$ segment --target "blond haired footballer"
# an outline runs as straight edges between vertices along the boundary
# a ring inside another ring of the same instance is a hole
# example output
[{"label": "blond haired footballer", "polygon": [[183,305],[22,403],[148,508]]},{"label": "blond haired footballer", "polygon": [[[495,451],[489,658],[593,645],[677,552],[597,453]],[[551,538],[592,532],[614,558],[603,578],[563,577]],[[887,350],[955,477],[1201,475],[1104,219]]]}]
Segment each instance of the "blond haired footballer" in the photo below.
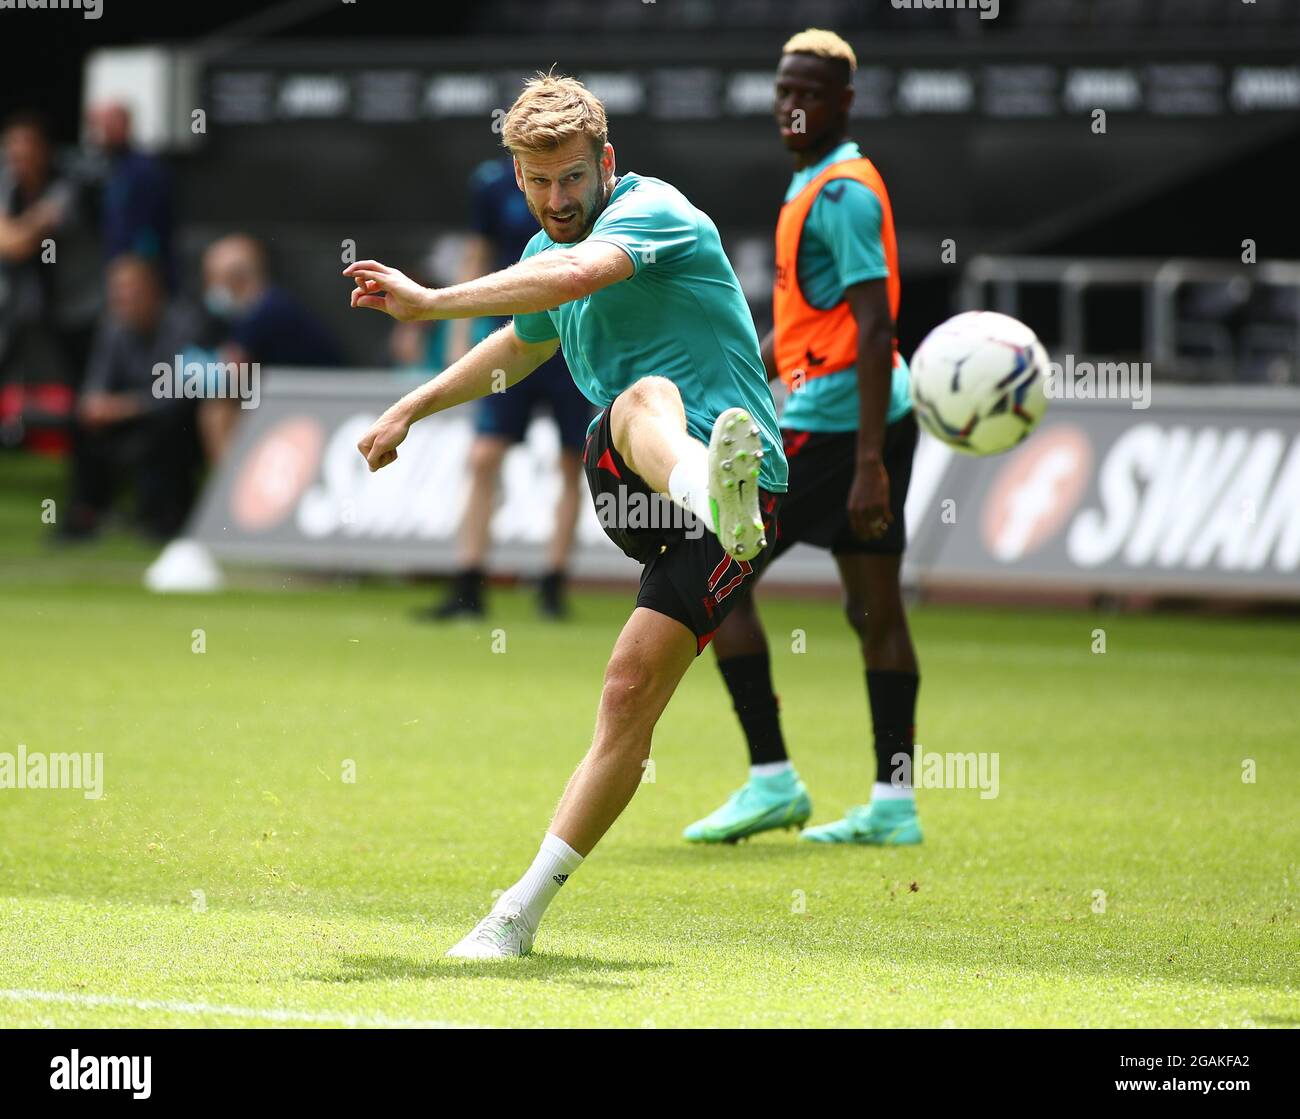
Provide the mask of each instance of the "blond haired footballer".
[{"label": "blond haired footballer", "polygon": [[633,173],[618,175],[601,102],[573,78],[540,74],[526,85],[504,120],[503,141],[513,156],[516,181],[541,228],[515,265],[467,283],[430,290],[375,260],[360,261],[344,270],[356,282],[350,305],[384,312],[401,321],[511,315],[513,319],[442,373],[389,408],[357,444],[372,471],[390,466],[413,422],[491,392],[494,369],[516,384],[561,347],[578,389],[600,409],[587,434],[583,463],[597,510],[628,509],[660,493],[691,515],[666,528],[634,528],[605,516],[602,522],[609,537],[643,566],[635,608],[615,642],[604,676],[592,744],[568,783],[533,864],[449,955],[475,958],[516,957],[530,952],[543,911],[632,799],[650,751],[652,731],[686,670],[707,645],[746,583],[763,568],[776,534],[777,506],[786,485],[786,465],[758,340],[744,297],[712,221],[667,182]]}]

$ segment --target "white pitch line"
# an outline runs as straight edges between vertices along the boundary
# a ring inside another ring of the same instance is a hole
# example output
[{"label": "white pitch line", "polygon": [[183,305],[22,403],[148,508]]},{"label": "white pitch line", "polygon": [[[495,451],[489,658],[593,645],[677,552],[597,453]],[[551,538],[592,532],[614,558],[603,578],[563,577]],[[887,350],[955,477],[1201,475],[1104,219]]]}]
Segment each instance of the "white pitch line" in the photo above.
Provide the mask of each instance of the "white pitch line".
[{"label": "white pitch line", "polygon": [[447,1029],[480,1028],[446,1021],[393,1018],[383,1015],[364,1015],[336,1012],[247,1007],[175,1000],[151,1000],[114,996],[25,989],[0,989],[0,998],[18,1002],[61,1003],[82,1006],[99,1006],[164,1011],[172,1013],[220,1016],[284,1022],[322,1023],[354,1027]]}]

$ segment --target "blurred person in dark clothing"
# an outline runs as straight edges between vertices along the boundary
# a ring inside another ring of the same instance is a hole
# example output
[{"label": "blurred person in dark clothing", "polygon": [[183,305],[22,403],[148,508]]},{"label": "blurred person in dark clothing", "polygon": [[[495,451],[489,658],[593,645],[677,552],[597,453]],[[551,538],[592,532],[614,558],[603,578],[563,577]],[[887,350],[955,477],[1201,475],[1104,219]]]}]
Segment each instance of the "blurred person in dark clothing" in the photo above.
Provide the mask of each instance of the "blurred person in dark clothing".
[{"label": "blurred person in dark clothing", "polygon": [[22,111],[6,120],[2,136],[3,164],[0,168],[0,349],[0,382],[20,376],[29,381],[61,381],[75,387],[81,384],[102,299],[102,266],[96,234],[80,184],[57,168],[49,131],[40,114]]},{"label": "blurred person in dark clothing", "polygon": [[[504,391],[490,393],[476,403],[475,436],[469,455],[470,490],[458,536],[458,569],[444,601],[418,611],[420,619],[439,621],[464,617],[482,617],[486,612],[486,567],[503,463],[512,446],[522,442],[535,414],[548,412],[557,424],[560,446],[558,463],[561,487],[543,572],[537,586],[539,611],[545,619],[558,620],[567,616],[567,571],[575,535],[582,490],[582,454],[594,409],[577,388],[562,353],[558,351],[524,381]],[[488,160],[475,169],[470,182],[472,218],[457,282],[468,282],[516,263],[539,228],[517,183],[511,157]],[[454,319],[447,323],[445,363],[449,365],[508,321],[504,318]]]},{"label": "blurred person in dark clothing", "polygon": [[173,249],[174,206],[172,177],[164,161],[131,147],[131,122],[128,108],[116,102],[106,102],[91,107],[86,117],[91,141],[107,160],[102,190],[102,230],[104,258],[109,261],[127,252],[157,262],[168,289],[177,291],[178,278]]},{"label": "blurred person in dark clothing", "polygon": [[[212,243],[205,252],[203,262],[205,302],[210,313],[221,321],[223,337],[218,349],[220,361],[271,366],[337,367],[343,364],[342,350],[330,330],[295,298],[270,281],[265,249],[256,239],[244,234],[231,234]],[[210,462],[219,460],[227,447],[238,418],[239,403],[231,399],[204,400],[198,413],[203,444]]]},{"label": "blurred person in dark clothing", "polygon": [[155,366],[175,367],[178,355],[193,354],[201,325],[197,311],[178,301],[169,301],[159,272],[151,261],[127,254],[110,263],[108,271],[108,307],[96,335],[85,384],[78,405],[78,427],[74,444],[71,507],[61,529],[65,539],[93,536],[112,505],[119,483],[129,477],[135,490],[137,523],[152,539],[167,540],[180,531],[192,504],[198,459],[194,401],[174,392],[175,378],[166,379],[170,389],[159,395]]}]

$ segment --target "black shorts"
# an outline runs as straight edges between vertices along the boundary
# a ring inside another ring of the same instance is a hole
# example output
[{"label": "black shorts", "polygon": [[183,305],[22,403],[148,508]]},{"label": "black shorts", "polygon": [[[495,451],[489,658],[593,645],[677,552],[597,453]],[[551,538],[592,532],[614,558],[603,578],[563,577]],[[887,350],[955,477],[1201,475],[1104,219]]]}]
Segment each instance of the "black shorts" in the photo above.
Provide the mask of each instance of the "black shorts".
[{"label": "black shorts", "polygon": [[540,407],[549,410],[558,426],[561,448],[577,452],[582,448],[587,428],[593,414],[593,407],[577,388],[561,353],[557,353],[522,381],[499,393],[490,393],[479,401],[475,427],[478,434],[503,438],[512,444],[522,441],[534,415]]},{"label": "black shorts", "polygon": [[871,554],[900,555],[905,549],[904,509],[919,430],[913,412],[886,426],[882,458],[889,480],[892,523],[883,537],[864,541],[853,532],[847,514],[847,502],[855,470],[857,431],[824,433],[782,429],[783,444],[789,467],[788,489],[781,506],[780,536],[774,553],[778,555],[798,542],[828,549],[834,554]]},{"label": "black shorts", "polygon": [[702,652],[741,595],[737,592],[752,583],[773,557],[778,534],[777,517],[783,495],[759,489],[759,502],[769,543],[752,562],[733,559],[723,550],[716,536],[695,518],[652,489],[630,469],[614,447],[610,427],[610,409],[606,408],[588,437],[584,452],[585,471],[597,514],[607,535],[623,552],[644,565],[636,604],[678,620],[696,635],[697,655]]}]

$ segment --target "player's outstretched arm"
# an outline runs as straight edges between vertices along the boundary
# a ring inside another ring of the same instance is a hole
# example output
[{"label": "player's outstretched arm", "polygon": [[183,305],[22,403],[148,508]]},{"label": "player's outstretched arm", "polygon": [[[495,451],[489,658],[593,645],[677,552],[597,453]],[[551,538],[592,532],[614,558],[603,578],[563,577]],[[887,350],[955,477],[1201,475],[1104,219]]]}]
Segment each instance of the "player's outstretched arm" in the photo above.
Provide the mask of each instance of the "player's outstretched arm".
[{"label": "player's outstretched arm", "polygon": [[622,248],[610,242],[586,241],[567,248],[542,251],[510,267],[467,282],[441,289],[425,288],[397,270],[370,259],[349,265],[342,274],[352,277],[357,284],[351,295],[351,306],[382,311],[401,321],[526,314],[549,310],[576,299],[583,298],[611,284],[632,277],[634,269],[631,259]]},{"label": "player's outstretched arm", "polygon": [[397,460],[397,446],[405,439],[411,425],[426,416],[507,388],[521,380],[554,354],[559,345],[557,340],[534,343],[522,341],[515,332],[511,322],[478,344],[467,354],[434,378],[405,396],[385,411],[359,441],[358,449],[373,472]]}]

